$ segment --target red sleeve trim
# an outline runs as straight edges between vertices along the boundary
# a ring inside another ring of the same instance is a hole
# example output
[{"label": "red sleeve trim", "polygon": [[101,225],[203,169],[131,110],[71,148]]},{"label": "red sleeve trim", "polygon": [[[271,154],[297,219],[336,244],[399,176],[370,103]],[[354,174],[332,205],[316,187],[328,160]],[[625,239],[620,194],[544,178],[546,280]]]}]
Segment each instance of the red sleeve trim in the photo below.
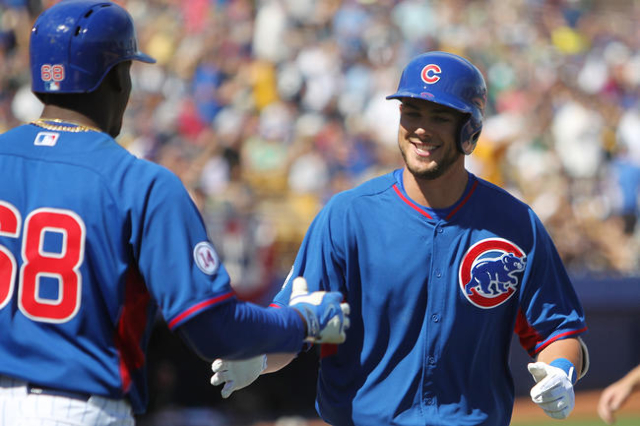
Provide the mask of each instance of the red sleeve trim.
[{"label": "red sleeve trim", "polygon": [[558,340],[561,340],[570,336],[580,334],[586,331],[587,327],[577,330],[568,331],[554,336],[546,341],[542,335],[541,335],[529,324],[523,311],[520,309],[517,316],[514,332],[519,336],[521,346],[533,357],[552,343]]},{"label": "red sleeve trim", "polygon": [[188,317],[193,315],[198,312],[212,305],[236,296],[234,291],[206,300],[195,305],[185,311],[179,315],[169,322],[168,326],[171,330],[179,323]]},{"label": "red sleeve trim", "polygon": [[536,355],[549,345],[554,342],[568,337],[574,335],[580,334],[586,331],[587,327],[577,330],[569,331],[555,336],[549,340],[543,343],[532,351],[532,356]]}]

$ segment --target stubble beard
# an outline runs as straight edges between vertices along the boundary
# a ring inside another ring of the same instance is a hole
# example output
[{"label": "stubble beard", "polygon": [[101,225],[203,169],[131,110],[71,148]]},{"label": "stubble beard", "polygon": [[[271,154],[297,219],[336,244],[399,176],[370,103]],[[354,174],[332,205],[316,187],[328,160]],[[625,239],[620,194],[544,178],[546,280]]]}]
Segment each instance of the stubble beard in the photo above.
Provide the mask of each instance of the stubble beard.
[{"label": "stubble beard", "polygon": [[463,154],[456,149],[454,149],[446,153],[444,157],[432,167],[426,169],[417,167],[408,160],[406,150],[401,148],[400,150],[405,164],[410,173],[417,179],[426,180],[434,180],[444,175]]}]

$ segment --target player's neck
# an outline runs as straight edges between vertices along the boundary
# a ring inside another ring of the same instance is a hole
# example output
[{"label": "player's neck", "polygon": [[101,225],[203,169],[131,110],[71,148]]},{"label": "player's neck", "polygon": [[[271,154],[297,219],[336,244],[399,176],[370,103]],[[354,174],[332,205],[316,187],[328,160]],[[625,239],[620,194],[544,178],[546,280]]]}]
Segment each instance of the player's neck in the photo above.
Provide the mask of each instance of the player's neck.
[{"label": "player's neck", "polygon": [[55,105],[46,105],[42,113],[40,118],[44,120],[50,119],[69,123],[70,124],[81,125],[94,128],[101,128],[101,126],[88,116],[73,110],[59,107]]},{"label": "player's neck", "polygon": [[416,178],[405,166],[403,176],[404,188],[410,198],[416,202],[424,206],[436,209],[440,209],[449,207],[456,203],[464,193],[468,180],[468,173],[464,167],[460,168],[452,168],[440,177],[430,180]]}]

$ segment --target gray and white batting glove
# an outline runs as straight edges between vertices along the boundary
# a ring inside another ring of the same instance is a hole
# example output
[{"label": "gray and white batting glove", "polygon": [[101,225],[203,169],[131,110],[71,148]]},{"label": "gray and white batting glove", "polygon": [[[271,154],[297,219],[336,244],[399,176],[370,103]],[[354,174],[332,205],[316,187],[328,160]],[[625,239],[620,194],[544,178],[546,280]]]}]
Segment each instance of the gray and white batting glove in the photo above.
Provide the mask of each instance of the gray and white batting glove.
[{"label": "gray and white batting glove", "polygon": [[537,384],[531,389],[530,394],[533,402],[540,406],[548,416],[557,419],[563,419],[567,418],[573,409],[575,404],[575,398],[573,384],[576,380],[576,374],[575,369],[572,363],[566,359],[561,358],[553,361],[549,364],[543,362],[529,363],[527,367]]},{"label": "gray and white batting glove", "polygon": [[216,386],[224,384],[221,393],[222,398],[227,398],[235,391],[243,388],[254,382],[267,367],[267,359],[266,355],[261,355],[244,360],[230,360],[216,359],[212,364],[212,370],[214,373],[210,381],[212,385]]},{"label": "gray and white batting glove", "polygon": [[309,293],[306,280],[302,277],[296,277],[292,284],[293,286],[289,306],[295,309],[302,315],[306,322],[307,326],[307,338],[304,340],[311,343],[343,343],[346,339],[346,331],[350,324],[349,316],[350,308],[347,303],[341,303],[342,298],[342,294],[338,292],[334,292],[318,291]]}]

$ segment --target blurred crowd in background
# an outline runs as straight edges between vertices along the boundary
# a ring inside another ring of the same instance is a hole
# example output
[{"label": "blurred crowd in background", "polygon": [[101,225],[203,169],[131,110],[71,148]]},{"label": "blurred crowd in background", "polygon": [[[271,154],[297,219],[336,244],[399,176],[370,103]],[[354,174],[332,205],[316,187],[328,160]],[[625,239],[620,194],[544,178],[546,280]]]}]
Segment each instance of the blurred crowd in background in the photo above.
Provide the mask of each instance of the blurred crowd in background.
[{"label": "blurred crowd in background", "polygon": [[[401,70],[412,57],[427,50],[446,50],[468,57],[485,74],[489,90],[485,124],[477,150],[467,161],[471,171],[513,192],[532,206],[548,227],[569,270],[639,274],[640,99],[640,2],[636,0],[403,0],[121,0],[136,22],[141,49],[158,59],[158,65],[134,64],[134,90],[119,142],[137,155],[165,165],[181,177],[205,216],[212,237],[240,291],[255,296],[285,276],[310,220],[332,194],[401,165],[397,146],[398,104],[383,97],[395,91]],[[28,41],[31,20],[53,0],[4,0],[0,26],[0,131],[37,117],[42,107],[29,92]]]},{"label": "blurred crowd in background", "polygon": [[[384,98],[395,90],[402,69],[413,56],[428,50],[445,50],[465,56],[480,68],[486,78],[489,92],[484,128],[476,151],[467,160],[470,171],[503,187],[531,205],[545,223],[571,273],[640,276],[640,0],[120,0],[134,17],[142,50],[158,59],[158,65],[133,64],[134,89],[119,142],[137,155],[164,165],[181,177],[203,214],[213,240],[241,296],[265,303],[281,285],[311,219],[332,194],[402,165],[397,146],[398,103]],[[29,30],[35,16],[54,0],[2,0],[0,15],[0,132],[38,117],[41,106],[31,93],[28,54]]]}]

